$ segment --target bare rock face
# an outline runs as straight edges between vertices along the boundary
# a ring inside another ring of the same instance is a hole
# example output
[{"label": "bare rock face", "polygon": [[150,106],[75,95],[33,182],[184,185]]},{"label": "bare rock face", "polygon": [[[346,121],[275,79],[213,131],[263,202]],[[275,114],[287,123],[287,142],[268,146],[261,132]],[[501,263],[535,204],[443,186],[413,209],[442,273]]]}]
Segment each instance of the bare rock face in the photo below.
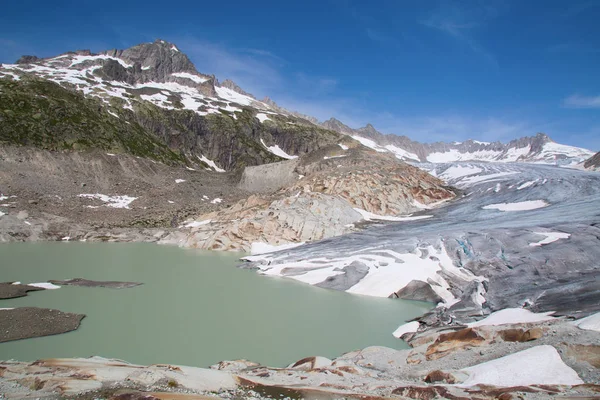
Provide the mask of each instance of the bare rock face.
[{"label": "bare rock face", "polygon": [[593,156],[584,162],[584,168],[595,171],[600,171],[600,151]]},{"label": "bare rock face", "polygon": [[565,346],[567,347],[566,354],[567,357],[571,357],[580,362],[585,362],[591,365],[596,368],[600,368],[600,345],[592,344],[587,345],[581,344],[569,344]]},{"label": "bare rock face", "polygon": [[527,330],[516,328],[508,329],[497,332],[502,339],[502,340],[510,342],[525,342],[533,340],[540,339],[544,334],[543,330],[538,327],[527,329]]},{"label": "bare rock face", "polygon": [[[392,216],[413,212],[419,210],[418,203],[426,205],[453,198],[456,194],[440,180],[412,166],[398,161],[390,155],[357,149],[342,152],[329,156],[325,155],[322,160],[315,162],[303,162],[297,169],[298,173],[307,176],[289,190],[297,190],[323,193],[338,196],[346,200],[355,207],[380,215]],[[323,149],[315,155],[328,149]]]},{"label": "bare rock face", "polygon": [[470,328],[467,328],[454,332],[443,334],[440,335],[433,344],[429,346],[426,352],[426,358],[429,360],[435,360],[447,356],[448,354],[467,347],[475,347],[484,344],[485,339],[477,330]]},{"label": "bare rock face", "polygon": [[303,193],[297,196],[289,196],[273,201],[254,195],[246,200],[239,202],[230,208],[217,212],[200,216],[198,220],[211,222],[194,228],[185,241],[185,246],[213,250],[240,250],[249,251],[253,242],[263,242],[276,245],[292,242],[301,242],[312,241],[343,234],[351,231],[349,225],[361,219],[361,215],[342,199],[318,193]]},{"label": "bare rock face", "polygon": [[[143,43],[124,50],[117,50],[117,49],[105,51],[103,54],[122,59],[127,63],[133,65],[133,71],[128,71],[135,83],[142,83],[151,81],[164,82],[174,81],[175,82],[181,81],[185,85],[197,88],[201,93],[207,96],[217,96],[214,87],[216,79],[212,76],[203,75],[198,73],[195,67],[188,57],[183,53],[173,44],[162,40],[158,39],[152,43]],[[110,64],[105,64],[103,68],[104,72],[108,74],[111,67]],[[174,73],[184,73],[191,77],[173,76]],[[194,75],[201,79],[193,79]],[[125,73],[121,71],[122,77]],[[114,66],[111,68],[119,68]]]}]

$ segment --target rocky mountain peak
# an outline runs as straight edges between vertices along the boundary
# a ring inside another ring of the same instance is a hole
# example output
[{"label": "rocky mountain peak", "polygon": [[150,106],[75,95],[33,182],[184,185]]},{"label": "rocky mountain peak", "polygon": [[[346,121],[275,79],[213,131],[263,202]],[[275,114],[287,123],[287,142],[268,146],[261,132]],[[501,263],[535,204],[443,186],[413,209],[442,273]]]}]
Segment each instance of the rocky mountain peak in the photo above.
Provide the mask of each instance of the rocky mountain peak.
[{"label": "rocky mountain peak", "polygon": [[368,123],[365,127],[359,128],[358,131],[360,134],[362,136],[370,138],[378,138],[382,136],[382,135],[383,134],[376,130],[372,124]]},{"label": "rocky mountain peak", "polygon": [[323,122],[321,125],[326,128],[337,132],[351,135],[353,132],[352,128],[351,128],[335,118],[334,119],[333,117],[328,120]]},{"label": "rocky mountain peak", "polygon": [[251,97],[251,98],[255,98],[253,95],[245,91],[240,87],[233,81],[229,79],[227,79],[222,82],[219,83],[218,86],[230,89],[240,94]]},{"label": "rocky mountain peak", "polygon": [[39,57],[32,55],[22,55],[16,62],[16,64],[29,64],[37,62],[41,60]]},{"label": "rocky mountain peak", "polygon": [[176,45],[157,38],[156,42],[150,43],[143,43],[124,50],[107,50],[101,54],[119,58],[130,64],[134,65],[139,64],[142,70],[152,70],[154,78],[163,79],[174,73],[185,73],[198,74],[198,72],[187,56],[178,49]]}]

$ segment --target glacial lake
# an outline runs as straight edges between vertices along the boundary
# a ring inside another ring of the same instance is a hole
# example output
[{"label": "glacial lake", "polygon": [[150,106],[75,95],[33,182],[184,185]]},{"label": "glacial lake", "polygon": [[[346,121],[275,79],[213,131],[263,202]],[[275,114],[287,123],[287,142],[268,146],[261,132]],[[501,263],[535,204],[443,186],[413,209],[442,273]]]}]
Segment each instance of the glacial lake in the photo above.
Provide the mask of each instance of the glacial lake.
[{"label": "glacial lake", "polygon": [[0,301],[0,308],[29,306],[59,309],[66,312],[86,314],[78,330],[60,335],[0,343],[0,360],[12,359],[30,361],[43,358],[100,356],[119,359],[138,364],[165,363],[205,367],[223,360],[246,359],[272,366],[285,366],[307,356],[319,355],[331,358],[356,349],[377,345],[400,349],[408,346],[391,334],[401,324],[426,312],[432,306],[427,303],[362,296],[318,288],[288,279],[261,276],[254,271],[237,268],[241,254],[206,252],[152,244],[76,243],[13,243],[0,245],[0,282],[19,281],[25,284],[57,279],[83,278],[93,280],[134,281],[144,284],[133,288],[118,289],[63,286],[59,289],[31,292],[25,297]]}]

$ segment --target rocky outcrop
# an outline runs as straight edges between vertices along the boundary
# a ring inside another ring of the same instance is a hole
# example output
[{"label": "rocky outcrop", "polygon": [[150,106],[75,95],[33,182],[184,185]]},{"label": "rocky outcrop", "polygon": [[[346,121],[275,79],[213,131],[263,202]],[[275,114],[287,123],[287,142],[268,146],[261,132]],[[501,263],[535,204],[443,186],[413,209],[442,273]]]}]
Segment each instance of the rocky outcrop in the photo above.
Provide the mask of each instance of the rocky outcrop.
[{"label": "rocky outcrop", "polygon": [[[308,242],[336,236],[353,231],[357,222],[364,218],[355,208],[379,215],[390,216],[417,211],[425,205],[453,198],[455,193],[439,180],[390,156],[376,153],[360,147],[346,150],[336,144],[319,150],[297,160],[248,168],[243,175],[239,187],[252,192],[262,192],[238,203],[229,208],[196,217],[196,222],[191,222],[192,231],[183,241],[180,237],[167,238],[166,243],[172,240],[184,246],[216,250],[250,250],[252,243],[259,242],[275,245]],[[336,156],[335,152],[345,153]]]},{"label": "rocky outcrop", "polygon": [[596,171],[600,171],[600,151],[593,156],[587,160],[583,163],[584,168],[589,170]]},{"label": "rocky outcrop", "polygon": [[[340,235],[352,231],[352,224],[360,220],[361,216],[345,201],[336,197],[317,193],[303,193],[297,196],[284,197],[271,201],[266,198],[255,195],[224,210],[197,217],[198,226],[192,228],[190,233],[183,240],[175,238],[180,246],[213,250],[240,250],[248,252],[255,241],[275,245],[286,244],[292,242],[307,242]],[[163,241],[167,243],[172,239],[167,238]]]},{"label": "rocky outcrop", "polygon": [[411,213],[419,210],[421,203],[425,205],[451,199],[456,194],[440,180],[410,165],[399,162],[391,155],[357,149],[342,150],[339,146],[333,146],[334,153],[331,152],[331,147],[322,149],[301,162],[297,170],[299,174],[307,176],[291,187],[288,191],[318,192],[341,197],[357,208],[380,215],[391,216]]}]

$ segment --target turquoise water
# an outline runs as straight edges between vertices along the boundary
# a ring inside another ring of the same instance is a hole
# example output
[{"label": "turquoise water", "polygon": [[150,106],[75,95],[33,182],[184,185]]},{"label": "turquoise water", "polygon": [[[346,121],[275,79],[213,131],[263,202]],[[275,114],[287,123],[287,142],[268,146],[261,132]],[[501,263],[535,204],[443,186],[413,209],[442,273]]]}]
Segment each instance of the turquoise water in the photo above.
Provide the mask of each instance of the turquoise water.
[{"label": "turquoise water", "polygon": [[94,280],[136,281],[144,285],[126,289],[91,288],[64,286],[59,289],[32,292],[26,297],[0,301],[0,308],[28,306],[51,308],[87,315],[78,330],[60,335],[0,343],[0,359],[14,359],[26,361],[54,357],[85,357],[95,355],[141,364],[166,363],[204,367],[222,360],[247,359],[273,366],[282,366],[311,355],[333,357],[349,351],[373,345],[406,348],[404,343],[390,335],[404,321],[421,315],[432,306],[426,303],[359,296],[317,288],[287,279],[260,276],[257,272],[237,268],[239,254],[204,252],[150,244],[78,243],[17,243],[0,245],[0,281],[44,282],[50,279],[84,278]]}]

